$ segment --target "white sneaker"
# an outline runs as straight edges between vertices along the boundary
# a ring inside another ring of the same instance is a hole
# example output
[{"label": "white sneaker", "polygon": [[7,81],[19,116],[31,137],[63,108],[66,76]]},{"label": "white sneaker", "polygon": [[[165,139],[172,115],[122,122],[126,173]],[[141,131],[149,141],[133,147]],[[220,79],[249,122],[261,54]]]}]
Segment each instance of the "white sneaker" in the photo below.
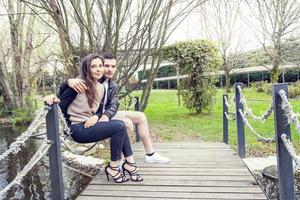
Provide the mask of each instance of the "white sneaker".
[{"label": "white sneaker", "polygon": [[149,163],[166,163],[170,162],[170,159],[166,157],[164,157],[155,152],[152,156],[150,156],[146,155],[145,161]]}]

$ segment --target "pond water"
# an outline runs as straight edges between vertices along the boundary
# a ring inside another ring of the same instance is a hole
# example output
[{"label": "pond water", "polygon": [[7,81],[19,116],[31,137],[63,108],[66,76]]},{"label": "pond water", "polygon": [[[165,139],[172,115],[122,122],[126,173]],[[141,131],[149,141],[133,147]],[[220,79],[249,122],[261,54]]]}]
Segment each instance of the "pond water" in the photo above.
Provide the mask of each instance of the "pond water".
[{"label": "pond water", "polygon": [[[9,190],[4,198],[6,200],[10,199],[15,200],[23,200],[32,199],[36,200],[51,199],[51,187],[49,177],[49,168],[48,157],[46,154],[41,161],[36,164],[34,168],[26,175],[20,185],[16,185]],[[10,183],[29,161],[30,159],[35,153],[41,143],[40,140],[33,139],[29,139],[27,142],[25,147],[22,147],[20,152],[16,154],[12,154],[2,161],[0,161],[0,191],[4,188]],[[65,199],[75,199],[84,188],[91,180],[91,179],[72,171],[63,167],[64,183]],[[14,142],[15,138],[19,136],[22,132],[26,130],[26,127],[6,127],[0,125],[0,154],[6,151],[11,143]]]}]

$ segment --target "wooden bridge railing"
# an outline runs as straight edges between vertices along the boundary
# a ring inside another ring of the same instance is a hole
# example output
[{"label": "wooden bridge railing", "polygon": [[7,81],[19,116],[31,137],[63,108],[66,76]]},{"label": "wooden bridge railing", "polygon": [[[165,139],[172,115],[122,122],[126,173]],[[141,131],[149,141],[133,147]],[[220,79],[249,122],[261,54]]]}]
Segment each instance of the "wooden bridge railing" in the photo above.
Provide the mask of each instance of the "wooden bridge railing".
[{"label": "wooden bridge railing", "polygon": [[48,140],[52,141],[52,145],[49,150],[49,156],[50,174],[49,174],[51,182],[51,198],[54,199],[60,200],[64,199],[64,187],[63,183],[62,162],[61,154],[60,141],[59,129],[58,112],[58,107],[57,102],[50,106],[46,104],[45,108],[49,110],[46,116],[46,122],[47,136]]},{"label": "wooden bridge railing", "polygon": [[[291,138],[290,126],[288,122],[288,118],[282,107],[282,99],[279,94],[280,89],[281,90],[285,91],[286,95],[288,94],[288,85],[284,83],[282,84],[274,84],[272,87],[272,102],[274,110],[274,122],[276,138],[277,164],[279,184],[279,195],[281,200],[291,200],[295,198],[294,189],[293,165],[292,158],[284,144],[281,138],[282,134],[286,134],[289,139]],[[243,83],[236,83],[235,86],[236,121],[238,142],[238,153],[241,158],[245,158],[245,138],[244,123],[240,113],[239,109],[243,110],[243,105],[240,100],[241,100],[241,95],[238,89],[238,85],[242,87]],[[228,95],[224,94],[223,97],[223,141],[228,145],[228,119],[226,115],[228,112],[228,106],[225,100],[228,99]]]}]

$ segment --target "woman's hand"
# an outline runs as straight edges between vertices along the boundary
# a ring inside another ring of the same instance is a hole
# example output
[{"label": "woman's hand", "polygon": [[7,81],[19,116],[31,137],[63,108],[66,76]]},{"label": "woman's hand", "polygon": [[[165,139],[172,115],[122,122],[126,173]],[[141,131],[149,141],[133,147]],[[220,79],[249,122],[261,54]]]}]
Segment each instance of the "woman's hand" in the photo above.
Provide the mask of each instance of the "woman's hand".
[{"label": "woman's hand", "polygon": [[99,118],[97,115],[95,115],[91,117],[85,122],[84,127],[87,128],[88,128],[96,124]]},{"label": "woman's hand", "polygon": [[104,114],[103,114],[99,120],[97,121],[102,122],[108,122],[109,120],[108,116]]},{"label": "woman's hand", "polygon": [[51,95],[49,95],[45,97],[44,96],[44,100],[47,104],[52,105],[54,103],[58,103],[61,101],[53,94]]}]

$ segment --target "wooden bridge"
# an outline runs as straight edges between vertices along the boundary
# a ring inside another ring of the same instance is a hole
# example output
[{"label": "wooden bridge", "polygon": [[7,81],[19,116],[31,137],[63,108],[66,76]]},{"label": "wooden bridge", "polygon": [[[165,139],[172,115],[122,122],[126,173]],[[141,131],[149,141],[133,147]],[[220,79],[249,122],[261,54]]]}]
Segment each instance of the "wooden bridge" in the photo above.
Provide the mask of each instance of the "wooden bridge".
[{"label": "wooden bridge", "polygon": [[267,199],[259,186],[243,162],[236,153],[229,146],[224,143],[206,143],[198,142],[166,143],[158,143],[154,145],[157,152],[170,158],[172,162],[165,164],[152,164],[144,162],[145,154],[142,144],[138,143],[133,145],[135,159],[139,166],[141,175],[143,174],[144,182],[136,183],[131,181],[121,184],[117,184],[112,181],[108,182],[103,171],[91,181],[91,182],[77,199],[79,200],[118,199],[184,199],[231,199],[250,200]]}]

